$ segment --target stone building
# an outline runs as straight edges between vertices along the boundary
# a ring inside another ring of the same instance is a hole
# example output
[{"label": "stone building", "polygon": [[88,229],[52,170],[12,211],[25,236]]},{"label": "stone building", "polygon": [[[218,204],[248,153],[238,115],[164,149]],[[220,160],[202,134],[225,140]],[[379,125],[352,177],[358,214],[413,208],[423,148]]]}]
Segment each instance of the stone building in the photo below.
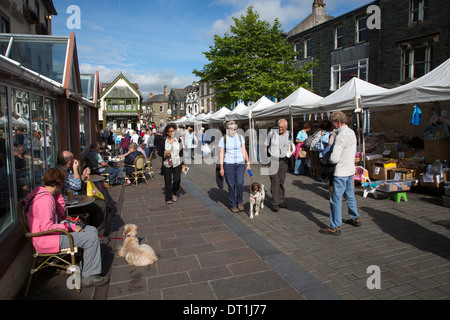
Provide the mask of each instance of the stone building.
[{"label": "stone building", "polygon": [[189,86],[186,87],[187,92],[186,99],[186,111],[185,116],[189,117],[194,116],[200,113],[199,102],[199,86],[195,83],[197,82],[193,82],[193,84]]},{"label": "stone building", "polygon": [[[450,10],[450,2],[443,0],[430,1],[422,0],[409,1],[381,0],[374,1],[361,7],[334,18],[322,15],[322,23],[314,25],[310,21],[317,12],[318,8],[323,8],[323,1],[314,0],[313,7],[315,14],[308,17],[288,33],[288,41],[292,43],[298,52],[297,61],[301,65],[314,59],[319,63],[312,71],[312,88],[315,93],[325,97],[341,87],[353,77],[357,77],[371,83],[389,88],[397,86],[417,78],[426,73],[449,58],[450,54],[449,23],[448,14]],[[381,22],[381,28],[377,29],[367,25],[368,18],[379,18]],[[373,5],[380,8],[380,17],[374,17],[372,12],[367,12],[368,7]]]},{"label": "stone building", "polygon": [[157,125],[165,122],[167,118],[168,104],[169,96],[168,89],[167,84],[164,88],[164,94],[154,95],[150,92],[149,97],[143,104],[143,108],[145,108],[147,112],[147,116],[145,117],[147,124],[153,122]]},{"label": "stone building", "polygon": [[207,83],[200,83],[199,86],[198,94],[199,96],[199,100],[200,112],[207,113],[212,112],[216,112],[217,110],[215,99],[215,93],[214,89],[210,88]]},{"label": "stone building", "polygon": [[0,3],[0,33],[28,34],[37,35],[48,35],[52,34],[52,16],[57,14],[52,0],[2,0]]},{"label": "stone building", "polygon": [[169,96],[168,103],[167,117],[166,118],[167,122],[173,121],[181,118],[186,115],[186,107],[187,91],[189,91],[185,88],[183,89],[171,89]]}]

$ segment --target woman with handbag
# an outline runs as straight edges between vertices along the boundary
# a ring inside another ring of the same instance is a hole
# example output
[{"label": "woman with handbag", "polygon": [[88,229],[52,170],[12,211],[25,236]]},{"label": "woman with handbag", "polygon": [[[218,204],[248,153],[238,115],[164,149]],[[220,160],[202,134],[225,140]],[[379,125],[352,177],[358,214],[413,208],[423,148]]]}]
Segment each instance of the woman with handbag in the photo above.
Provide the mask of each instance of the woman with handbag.
[{"label": "woman with handbag", "polygon": [[182,162],[183,154],[183,148],[181,140],[175,137],[176,125],[170,124],[164,128],[164,143],[160,143],[158,146],[158,154],[163,158],[162,173],[164,177],[165,187],[165,200],[167,204],[171,204],[177,201],[177,193],[180,187],[181,181],[181,176],[182,168],[186,165]]},{"label": "woman with handbag", "polygon": [[[107,277],[101,276],[102,266],[100,247],[99,239],[97,229],[91,226],[86,226],[65,216],[66,206],[61,192],[66,176],[60,169],[52,168],[47,171],[42,178],[44,185],[35,189],[29,194],[25,200],[27,220],[31,234],[50,230],[59,229],[66,230],[70,232],[76,247],[83,249],[82,287],[101,286],[105,285],[109,280]],[[37,251],[44,253],[54,253],[59,252],[61,248],[66,248],[70,246],[68,236],[55,232],[55,234],[33,238],[33,244]]]},{"label": "woman with handbag", "polygon": [[303,148],[303,143],[308,137],[308,133],[311,129],[309,123],[304,123],[303,128],[298,134],[296,138],[296,143],[299,144],[299,149],[298,156],[295,161],[294,172],[295,175],[303,175],[305,174],[305,170],[307,155],[306,149]]}]

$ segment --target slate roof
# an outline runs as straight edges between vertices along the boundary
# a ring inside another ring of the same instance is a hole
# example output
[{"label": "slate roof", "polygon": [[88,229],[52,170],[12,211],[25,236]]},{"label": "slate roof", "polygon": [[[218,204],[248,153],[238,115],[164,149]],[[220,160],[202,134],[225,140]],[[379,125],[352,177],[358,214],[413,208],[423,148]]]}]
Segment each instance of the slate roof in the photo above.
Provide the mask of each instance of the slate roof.
[{"label": "slate roof", "polygon": [[118,86],[115,87],[107,93],[106,93],[105,97],[112,98],[123,98],[127,99],[127,98],[131,99],[135,99],[138,98],[134,92],[128,87],[117,87]]}]

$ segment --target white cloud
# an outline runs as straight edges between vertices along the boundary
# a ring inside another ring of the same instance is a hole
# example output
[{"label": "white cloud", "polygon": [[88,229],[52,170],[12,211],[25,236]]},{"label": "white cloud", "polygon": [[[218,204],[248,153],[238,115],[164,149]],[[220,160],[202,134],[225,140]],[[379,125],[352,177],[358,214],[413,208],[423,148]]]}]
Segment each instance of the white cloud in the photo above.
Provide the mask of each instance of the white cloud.
[{"label": "white cloud", "polygon": [[245,15],[247,9],[250,5],[254,5],[254,10],[258,13],[261,19],[273,24],[274,20],[278,19],[285,32],[287,32],[304,18],[312,12],[312,0],[292,0],[288,1],[274,0],[219,0],[215,3],[227,6],[231,5],[235,8],[235,12],[223,19],[216,20],[213,24],[211,29],[207,34],[209,38],[216,34],[222,36],[225,32],[229,32],[229,27],[234,24],[233,17],[238,18],[242,15]]},{"label": "white cloud", "polygon": [[99,70],[100,83],[110,83],[122,72],[131,83],[137,83],[140,91],[144,100],[148,98],[149,93],[153,93],[155,95],[164,93],[164,85],[168,86],[169,91],[174,88],[184,88],[189,85],[191,85],[193,81],[198,81],[195,77],[181,76],[176,74],[176,72],[172,70],[164,70],[160,71],[156,70],[144,74],[132,73],[116,69],[111,69],[101,65],[95,65],[84,63],[80,65],[80,72],[83,73],[92,74]]}]

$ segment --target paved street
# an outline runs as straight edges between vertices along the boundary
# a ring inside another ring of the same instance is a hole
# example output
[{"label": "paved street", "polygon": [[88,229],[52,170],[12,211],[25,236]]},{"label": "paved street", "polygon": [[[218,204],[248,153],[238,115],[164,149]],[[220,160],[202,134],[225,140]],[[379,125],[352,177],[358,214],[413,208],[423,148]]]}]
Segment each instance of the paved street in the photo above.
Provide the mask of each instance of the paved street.
[{"label": "paved street", "polygon": [[[375,199],[370,194],[367,199],[362,197],[362,188],[357,188],[357,201],[361,216],[362,226],[358,228],[348,225],[342,226],[342,235],[338,237],[321,235],[318,230],[329,225],[329,204],[326,185],[307,176],[298,176],[288,174],[285,186],[288,209],[282,209],[276,214],[266,207],[261,215],[251,221],[246,213],[235,214],[239,221],[251,229],[343,299],[450,299],[450,210],[442,206],[442,200],[417,194],[408,194],[408,202],[396,203],[385,198]],[[227,207],[227,190],[218,190],[214,177],[214,166],[191,166],[189,178],[197,187],[222,206]],[[381,268],[381,290],[368,290],[366,283],[369,276],[366,269],[373,264]],[[270,188],[269,176],[260,176],[260,166],[254,166],[252,170],[254,175],[252,179],[266,185],[266,190]],[[245,193],[248,197],[248,187],[251,182],[250,176],[245,174]],[[343,218],[347,219],[345,202],[343,208]],[[269,205],[270,192],[266,193],[266,204]],[[248,203],[244,206],[248,213]]]},{"label": "paved street", "polygon": [[[119,211],[113,221],[113,237],[122,237],[118,229],[126,223],[139,224],[138,236],[142,243],[149,243],[160,256],[160,261],[149,267],[131,267],[117,255],[117,247],[123,240],[111,240],[108,245],[102,245],[104,256],[104,268],[112,278],[109,285],[96,289],[86,289],[79,295],[65,288],[66,277],[57,275],[39,286],[32,286],[31,299],[52,299],[56,294],[61,299],[120,300],[231,300],[236,299],[269,300],[364,299],[375,300],[418,299],[433,300],[450,298],[450,212],[438,199],[416,194],[408,194],[408,202],[398,203],[385,199],[362,198],[362,188],[357,188],[357,200],[363,226],[356,228],[348,224],[342,227],[342,235],[338,237],[319,234],[319,229],[328,225],[329,204],[325,184],[306,176],[288,175],[286,183],[287,208],[275,213],[266,206],[254,220],[248,218],[248,186],[251,182],[248,174],[245,179],[245,212],[232,215],[227,206],[227,189],[219,190],[215,181],[215,166],[191,165],[188,176],[182,179],[182,191],[178,202],[168,206],[164,201],[162,176],[158,176],[147,185],[142,181],[139,186],[125,187],[117,186],[111,189],[111,195],[118,201]],[[368,290],[367,281],[372,274],[367,269],[374,264],[381,269],[381,289]],[[269,189],[269,177],[259,175],[259,166],[253,166],[253,181],[261,182]],[[269,204],[270,191],[266,193],[266,205]],[[344,202],[343,213],[347,209]]]}]

